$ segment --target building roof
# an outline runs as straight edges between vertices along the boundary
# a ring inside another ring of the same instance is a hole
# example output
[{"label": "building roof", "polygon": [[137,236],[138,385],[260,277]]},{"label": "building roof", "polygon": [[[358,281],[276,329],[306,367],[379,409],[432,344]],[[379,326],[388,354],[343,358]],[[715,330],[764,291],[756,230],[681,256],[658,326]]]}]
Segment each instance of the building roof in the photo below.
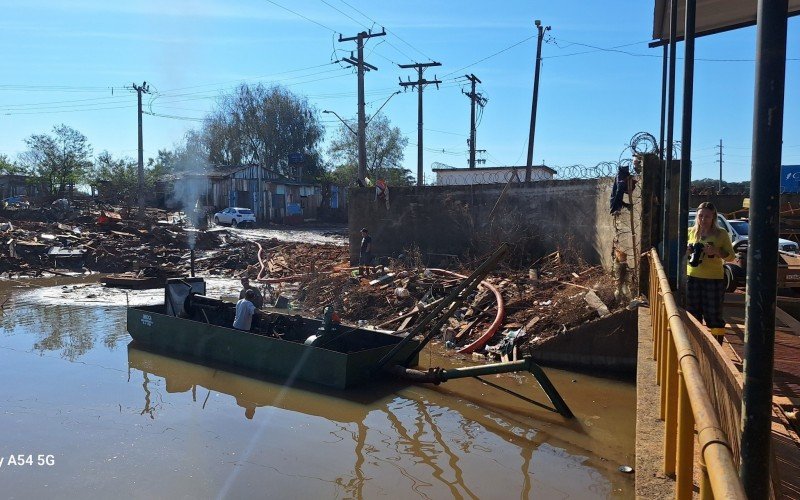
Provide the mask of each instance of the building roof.
[{"label": "building roof", "polygon": [[[754,0],[696,0],[696,6],[695,25],[696,37],[718,33],[756,24],[756,11],[758,2]],[[655,0],[654,7],[653,32],[654,45],[660,45],[669,40],[670,22],[670,2],[666,0]],[[677,38],[681,40],[684,36],[685,18],[685,1],[678,2],[676,34]],[[788,12],[790,16],[800,14],[800,0],[788,0]]]}]

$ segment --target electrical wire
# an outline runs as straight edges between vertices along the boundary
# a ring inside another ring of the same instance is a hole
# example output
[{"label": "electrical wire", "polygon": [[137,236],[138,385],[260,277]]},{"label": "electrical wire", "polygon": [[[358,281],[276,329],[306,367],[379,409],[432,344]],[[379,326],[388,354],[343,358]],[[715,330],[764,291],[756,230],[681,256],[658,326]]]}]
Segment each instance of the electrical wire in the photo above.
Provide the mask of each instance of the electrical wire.
[{"label": "electrical wire", "polygon": [[334,34],[339,32],[325,25],[306,16],[284,6],[278,3],[273,0],[264,0],[282,9],[287,11],[308,21],[321,27],[334,33]]},{"label": "electrical wire", "polygon": [[532,35],[494,53],[479,60],[465,66],[449,73],[445,74],[442,78],[444,78],[453,74],[458,73],[468,68],[476,65],[480,63],[496,56],[507,51],[524,43],[532,39],[537,37],[537,35]]},{"label": "electrical wire", "polygon": [[[411,44],[406,41],[395,33],[383,27],[383,30],[388,34],[392,35],[405,44],[422,55],[429,60],[433,62],[433,59]],[[374,24],[382,24],[377,21],[344,0],[339,0],[344,4],[370,21]],[[397,47],[389,42],[387,43],[396,50],[407,58],[412,60],[415,59],[408,55]]]}]

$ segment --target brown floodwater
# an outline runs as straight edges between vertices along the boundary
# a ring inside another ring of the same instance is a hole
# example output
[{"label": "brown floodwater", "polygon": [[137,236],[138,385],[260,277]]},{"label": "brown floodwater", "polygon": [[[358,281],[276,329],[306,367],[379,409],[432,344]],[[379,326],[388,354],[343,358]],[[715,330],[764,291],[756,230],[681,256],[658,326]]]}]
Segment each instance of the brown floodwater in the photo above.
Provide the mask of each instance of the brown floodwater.
[{"label": "brown floodwater", "polygon": [[[265,381],[141,350],[131,345],[125,324],[125,305],[162,301],[163,291],[133,292],[106,289],[74,279],[0,281],[0,325],[0,489],[4,498],[376,498],[633,498],[633,476],[618,472],[618,467],[634,463],[635,387],[630,383],[552,369],[545,369],[577,417],[570,421],[471,379],[451,381],[438,387],[384,382],[345,392],[306,386],[285,387],[278,381]],[[489,380],[545,403],[546,399],[531,376],[501,375]],[[439,354],[439,345],[421,353],[421,365],[462,365],[468,362]],[[209,280],[209,295],[226,295],[237,288],[235,280]]]}]

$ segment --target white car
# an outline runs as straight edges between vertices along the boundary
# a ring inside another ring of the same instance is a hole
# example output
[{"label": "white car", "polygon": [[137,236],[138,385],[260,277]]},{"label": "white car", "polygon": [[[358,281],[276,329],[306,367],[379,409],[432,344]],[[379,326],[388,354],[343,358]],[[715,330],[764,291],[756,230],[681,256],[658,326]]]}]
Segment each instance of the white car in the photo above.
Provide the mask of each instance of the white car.
[{"label": "white car", "polygon": [[254,212],[250,208],[232,207],[227,208],[214,214],[214,222],[217,224],[228,224],[234,227],[242,225],[255,225],[256,220]]},{"label": "white car", "polygon": [[[744,219],[727,220],[723,215],[718,214],[717,221],[718,226],[727,231],[730,236],[734,251],[746,250],[748,245],[749,221]],[[799,251],[798,243],[790,240],[779,238],[778,245],[778,249],[785,252],[798,253]],[[689,211],[689,227],[693,226],[696,215],[696,210]]]}]

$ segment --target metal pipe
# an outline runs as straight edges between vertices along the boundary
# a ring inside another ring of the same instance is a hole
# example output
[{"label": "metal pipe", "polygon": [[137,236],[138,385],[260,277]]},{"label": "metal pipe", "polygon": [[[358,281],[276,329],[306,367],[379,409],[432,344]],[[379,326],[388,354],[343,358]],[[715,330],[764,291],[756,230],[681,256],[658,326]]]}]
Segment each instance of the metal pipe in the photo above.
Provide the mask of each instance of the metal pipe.
[{"label": "metal pipe", "polygon": [[664,304],[668,322],[672,330],[677,361],[686,381],[686,388],[698,432],[697,439],[702,461],[707,465],[711,490],[716,498],[746,499],[744,489],[737,475],[730,446],[721,427],[705,386],[697,357],[693,350],[672,292],[665,272],[654,249],[650,253],[652,275],[659,280],[659,288],[664,292]]},{"label": "metal pipe", "polygon": [[692,499],[693,494],[693,471],[694,449],[694,419],[691,408],[686,387],[686,380],[681,370],[678,375],[677,449],[676,454],[676,499]]},{"label": "metal pipe", "polygon": [[674,285],[675,279],[673,260],[672,256],[674,251],[673,243],[670,239],[670,227],[671,209],[670,205],[671,189],[671,179],[673,155],[673,146],[675,95],[676,38],[678,0],[671,0],[670,5],[669,67],[668,76],[669,83],[667,116],[666,161],[664,169],[663,201],[662,256],[670,278],[670,283]]},{"label": "metal pipe", "polygon": [[678,361],[676,358],[676,351],[675,344],[671,336],[667,336],[667,349],[664,364],[666,367],[666,378],[664,382],[666,397],[666,405],[664,431],[664,463],[663,472],[668,476],[674,476],[675,472],[677,441],[677,431],[678,381]]},{"label": "metal pipe", "polygon": [[[558,413],[567,418],[572,418],[574,415],[542,369],[529,356],[521,360],[449,369],[438,368],[431,368],[426,371],[417,370],[397,365],[392,366],[388,368],[389,372],[404,379],[419,382],[438,384],[450,380],[469,377],[477,378],[484,375],[488,375],[527,371],[532,374],[553,405]],[[526,397],[492,383],[479,379],[494,387],[514,395],[539,406],[544,406]]]},{"label": "metal pipe", "polygon": [[190,275],[191,277],[195,277],[195,252],[193,247],[191,250],[190,248]]},{"label": "metal pipe", "polygon": [[662,67],[661,100],[660,130],[659,141],[659,158],[663,164],[665,158],[664,151],[665,144],[664,143],[666,107],[667,89],[668,56],[668,44],[663,44]]},{"label": "metal pipe", "polygon": [[691,153],[692,136],[693,104],[694,62],[695,54],[695,26],[696,0],[686,0],[685,11],[684,48],[683,106],[682,119],[681,152],[678,218],[678,241],[674,257],[676,263],[677,279],[677,289],[680,304],[685,305],[686,266],[682,265],[688,240],[689,193],[691,186],[691,174],[692,170]]},{"label": "metal pipe", "polygon": [[778,256],[777,249],[780,194],[780,174],[784,103],[788,2],[784,0],[759,0],[757,22],[756,75],[751,177],[750,232],[747,265],[747,280],[744,376],[742,411],[741,465],[740,474],[748,498],[767,498],[770,490],[770,455],[775,326],[775,312]]}]

